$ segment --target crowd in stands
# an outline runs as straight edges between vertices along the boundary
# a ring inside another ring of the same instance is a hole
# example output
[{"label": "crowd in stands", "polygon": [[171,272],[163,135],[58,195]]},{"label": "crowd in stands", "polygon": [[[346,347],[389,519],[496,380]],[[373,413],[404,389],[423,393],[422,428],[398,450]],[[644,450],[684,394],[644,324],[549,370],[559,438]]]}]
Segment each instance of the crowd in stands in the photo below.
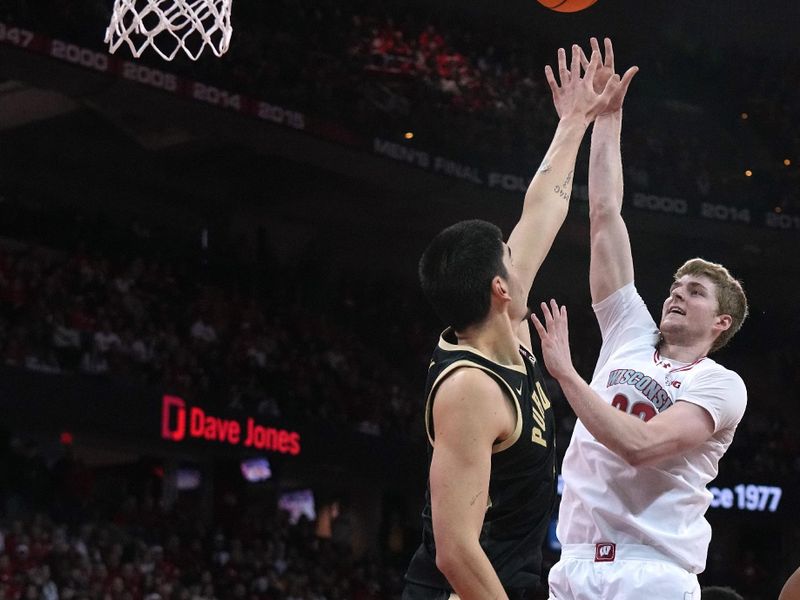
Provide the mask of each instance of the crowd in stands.
[{"label": "crowd in stands", "polygon": [[[379,3],[284,0],[277,2],[234,5],[235,35],[230,51],[220,60],[212,58],[195,63],[179,58],[168,69],[253,96],[283,102],[318,117],[345,124],[366,135],[378,135],[400,140],[404,131],[415,132],[414,145],[480,166],[528,173],[531,161],[542,155],[555,124],[555,115],[542,72],[543,65],[554,60],[554,48],[565,43],[546,31],[522,33],[494,22],[472,23],[452,17],[444,25],[433,10]],[[796,91],[800,63],[759,57],[736,57],[737,73],[744,64],[750,75],[718,81],[720,69],[696,63],[704,58],[675,45],[667,53],[659,46],[660,62],[650,65],[651,73],[639,76],[627,105],[628,125],[622,141],[631,188],[647,193],[682,198],[692,203],[711,201],[766,211],[796,210],[800,133],[791,118],[800,104]],[[53,6],[23,1],[0,7],[0,17],[102,49],[100,32],[108,20],[108,6],[87,0],[80,2],[58,2]],[[696,91],[730,85],[738,92],[718,97]],[[747,122],[738,115],[749,112]],[[664,82],[673,87],[665,94]],[[629,60],[641,63],[645,56]]]},{"label": "crowd in stands", "polygon": [[[357,286],[344,275],[333,283],[311,268],[273,269],[265,279],[273,284],[252,287],[241,283],[251,275],[243,271],[242,279],[220,278],[187,259],[155,254],[132,257],[133,247],[122,244],[113,250],[80,243],[66,248],[17,238],[0,243],[0,356],[4,365],[50,373],[72,372],[144,383],[226,411],[253,411],[269,419],[280,416],[331,421],[358,432],[423,444],[420,391],[428,355],[439,328],[411,283],[393,281],[391,287],[359,277]],[[776,322],[761,317],[758,310],[721,361],[741,373],[749,385],[751,406],[720,469],[726,481],[797,482],[800,478],[800,450],[796,436],[784,424],[796,419],[796,408],[787,401],[797,384],[796,351],[790,341],[798,323],[787,320]],[[590,309],[571,312],[575,363],[586,378],[591,374],[599,342]],[[746,589],[756,589],[772,573],[760,556],[741,552],[742,574],[747,574]],[[554,385],[550,387],[559,420],[558,447],[565,449],[575,420]],[[713,548],[708,571],[722,584],[729,575],[730,547]],[[22,220],[13,218],[8,197],[3,210],[7,223],[21,227]],[[62,231],[75,231],[63,216],[57,218]],[[46,229],[46,216],[36,218],[39,230]],[[148,240],[149,249],[159,246],[157,240]],[[37,572],[45,586],[48,574]]]},{"label": "crowd in stands", "polygon": [[[371,555],[355,556],[345,535],[338,533],[335,526],[320,530],[319,522],[301,517],[295,522],[288,513],[277,509],[277,502],[251,499],[244,490],[230,489],[219,495],[212,520],[203,518],[198,503],[187,497],[171,507],[164,506],[145,479],[138,480],[128,468],[124,483],[87,467],[67,449],[52,465],[47,465],[36,444],[13,436],[0,453],[0,597],[4,600],[387,600],[399,597],[402,581],[402,569],[382,566],[382,561]],[[110,499],[107,489],[115,488]]]},{"label": "crowd in stands", "polygon": [[[261,276],[223,263],[225,273],[240,272],[240,277],[220,277],[194,258],[138,253],[135,245],[103,249],[79,239],[60,247],[18,238],[0,243],[0,357],[4,365],[49,373],[79,373],[145,384],[208,406],[276,418],[321,420],[373,435],[423,437],[419,394],[424,384],[424,369],[440,327],[414,282],[383,281],[345,273],[332,276],[321,266],[269,267]],[[782,424],[797,412],[785,401],[798,380],[797,351],[791,341],[800,327],[797,317],[764,316],[756,305],[750,320],[721,360],[743,374],[761,410],[749,412],[722,467],[751,474],[796,476],[800,473],[799,442]],[[586,378],[591,377],[600,339],[590,306],[575,306],[571,315],[575,364]],[[33,213],[17,220],[13,201],[5,200],[3,214],[7,225],[24,230],[23,221],[28,219],[47,232],[45,213]],[[575,419],[553,385],[553,393],[564,420],[559,432],[565,448]],[[78,227],[61,227],[69,217],[58,214],[51,230],[76,231]],[[87,222],[87,231],[99,227]],[[159,246],[151,238],[149,248]]]},{"label": "crowd in stands", "polygon": [[128,378],[213,406],[254,412],[267,418],[286,417],[321,419],[338,423],[345,421],[368,433],[411,430],[410,422],[418,417],[401,372],[369,347],[332,315],[344,302],[344,298],[326,311],[311,310],[311,302],[302,303],[306,284],[286,273],[280,278],[283,283],[258,298],[249,293],[200,284],[178,265],[142,257],[113,259],[80,247],[67,254],[38,246],[0,246],[0,351],[4,364],[50,373],[71,372]]},{"label": "crowd in stands", "polygon": [[[429,318],[414,283],[394,280],[386,284],[359,276],[324,275],[325,268],[301,263],[282,269],[273,266],[258,286],[251,273],[227,259],[225,270],[241,277],[221,277],[203,266],[206,260],[157,250],[165,241],[152,236],[123,243],[110,222],[95,223],[84,215],[62,215],[42,201],[40,211],[22,214],[12,193],[6,193],[0,205],[6,238],[0,245],[0,357],[5,365],[47,372],[80,372],[93,377],[115,377],[154,385],[209,405],[276,416],[334,420],[355,430],[383,436],[412,434],[422,444],[420,383],[439,324]],[[797,437],[784,425],[797,417],[791,394],[798,384],[797,351],[792,343],[798,320],[763,318],[756,306],[752,316],[722,361],[742,373],[750,388],[751,406],[721,467],[729,480],[797,482],[800,465]],[[590,310],[571,312],[575,359],[584,376],[590,376],[598,342]],[[763,555],[743,552],[737,559],[744,581],[739,588],[756,590],[773,573]],[[730,581],[730,548],[712,548],[709,570],[720,584]],[[566,448],[574,418],[551,387],[559,414],[559,448]],[[46,587],[47,572],[38,573]],[[144,226],[133,224],[138,236]]]},{"label": "crowd in stands", "polygon": [[[36,442],[5,432],[0,455],[0,600],[399,600],[404,569],[417,540],[410,538],[398,545],[389,538],[363,552],[355,552],[346,509],[317,502],[314,520],[280,511],[275,487],[256,495],[241,486],[224,485],[216,491],[211,514],[204,512],[198,497],[188,493],[169,506],[159,496],[159,483],[164,470],[148,462],[111,468],[89,467],[66,446],[46,456]],[[717,523],[703,582],[732,585],[749,600],[771,600],[770,591],[779,587],[785,574],[775,570],[779,563],[784,571],[800,559],[796,550],[779,561],[768,548],[796,548],[800,530],[795,523],[752,525],[743,520],[738,526],[751,532],[737,536],[731,521]],[[544,553],[545,573],[558,557],[549,550]],[[763,538],[767,529],[773,537],[779,530],[785,541]],[[539,590],[530,600],[546,599],[546,590]]]}]

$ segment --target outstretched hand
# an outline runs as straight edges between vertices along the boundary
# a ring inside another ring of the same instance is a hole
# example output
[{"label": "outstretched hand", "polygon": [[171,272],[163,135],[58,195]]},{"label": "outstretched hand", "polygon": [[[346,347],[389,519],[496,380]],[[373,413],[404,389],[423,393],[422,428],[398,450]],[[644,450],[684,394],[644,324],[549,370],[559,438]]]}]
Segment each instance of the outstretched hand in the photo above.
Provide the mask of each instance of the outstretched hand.
[{"label": "outstretched hand", "polygon": [[600,65],[600,55],[593,53],[591,59],[587,64],[584,76],[581,78],[581,60],[583,56],[582,51],[578,45],[572,45],[571,67],[567,69],[566,52],[562,47],[558,51],[558,65],[560,86],[556,81],[552,68],[548,64],[545,68],[545,75],[552,92],[554,104],[559,118],[578,117],[583,118],[587,126],[605,106],[608,102],[601,99],[602,95],[595,92],[592,84],[596,70]]},{"label": "outstretched hand", "polygon": [[[595,92],[599,94],[606,90],[608,83],[612,81],[612,89],[607,97],[608,103],[605,109],[600,114],[612,113],[621,110],[630,83],[638,71],[638,66],[630,67],[621,78],[615,73],[614,52],[611,40],[607,36],[604,40],[604,48],[605,54],[601,64],[595,69],[592,81]],[[591,37],[590,42],[592,54],[601,53],[597,38]],[[588,69],[590,62],[581,50],[581,63],[584,70]]]},{"label": "outstretched hand", "polygon": [[531,315],[531,319],[541,341],[542,352],[546,367],[552,376],[558,380],[574,372],[569,345],[569,337],[567,311],[565,306],[559,306],[555,300],[551,299],[549,304],[542,302],[541,306],[545,323],[543,325],[535,313]]}]

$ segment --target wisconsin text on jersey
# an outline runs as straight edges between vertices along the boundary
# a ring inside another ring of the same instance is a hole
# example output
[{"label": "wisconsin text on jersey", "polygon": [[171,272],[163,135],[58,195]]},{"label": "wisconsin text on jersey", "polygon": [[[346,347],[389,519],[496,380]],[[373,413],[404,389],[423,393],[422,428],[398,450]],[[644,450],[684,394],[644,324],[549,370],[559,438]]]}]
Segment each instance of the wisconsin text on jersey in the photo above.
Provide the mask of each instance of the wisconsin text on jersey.
[{"label": "wisconsin text on jersey", "polygon": [[[675,404],[666,389],[654,378],[636,369],[615,369],[610,372],[605,386],[609,388],[618,385],[628,385],[634,387],[651,402],[659,413]],[[679,389],[681,385],[675,374],[689,370],[705,358],[701,358],[690,364],[673,368],[670,362],[663,360],[657,349],[653,355],[654,364],[668,370],[664,377],[665,385]]]}]

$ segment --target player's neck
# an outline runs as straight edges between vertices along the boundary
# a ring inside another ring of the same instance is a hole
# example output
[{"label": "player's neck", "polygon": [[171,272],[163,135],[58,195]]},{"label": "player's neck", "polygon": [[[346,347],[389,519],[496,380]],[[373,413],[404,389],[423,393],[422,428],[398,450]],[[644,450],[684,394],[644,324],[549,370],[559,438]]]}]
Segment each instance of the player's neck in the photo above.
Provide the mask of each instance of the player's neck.
[{"label": "player's neck", "polygon": [[456,333],[458,343],[472,347],[499,364],[514,365],[523,364],[519,349],[519,340],[510,320],[506,314],[496,314],[490,316],[484,321]]},{"label": "player's neck", "polygon": [[658,347],[659,354],[664,358],[683,363],[689,364],[707,356],[709,351],[708,344],[704,342],[688,343],[683,343],[679,341],[673,341],[669,342],[662,336],[659,342]]}]

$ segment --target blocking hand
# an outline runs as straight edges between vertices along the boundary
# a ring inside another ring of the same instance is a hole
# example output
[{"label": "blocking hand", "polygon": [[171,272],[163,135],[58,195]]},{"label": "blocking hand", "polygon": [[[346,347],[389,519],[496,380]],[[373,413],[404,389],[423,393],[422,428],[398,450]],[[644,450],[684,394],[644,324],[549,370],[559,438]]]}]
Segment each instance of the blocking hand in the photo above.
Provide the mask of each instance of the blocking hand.
[{"label": "blocking hand", "polygon": [[[545,75],[552,92],[555,108],[560,118],[581,117],[588,126],[597,116],[620,108],[629,83],[639,68],[631,67],[622,79],[613,72],[613,48],[610,55],[607,50],[605,65],[601,59],[601,52],[594,38],[593,51],[588,61],[579,46],[573,44],[570,69],[567,68],[566,53],[563,48],[558,50],[558,64],[560,85],[556,81],[553,71],[549,65],[545,67]],[[580,77],[583,62],[584,76]],[[609,39],[607,48],[611,46]],[[602,69],[601,75],[597,72]]]},{"label": "blocking hand", "polygon": [[[604,45],[605,55],[601,63],[594,72],[593,87],[596,93],[601,93],[606,89],[606,85],[613,79],[613,91],[609,94],[607,108],[600,114],[612,113],[621,110],[629,85],[638,71],[638,66],[630,67],[621,78],[615,73],[614,54],[612,42],[609,38],[604,38]],[[592,54],[601,52],[597,38],[591,37],[590,42]],[[581,50],[581,63],[584,70],[588,69],[590,62]]]},{"label": "blocking hand", "polygon": [[541,341],[542,352],[546,367],[552,376],[558,380],[574,371],[569,344],[569,337],[567,311],[565,306],[559,306],[555,300],[551,298],[549,307],[545,302],[541,303],[545,324],[543,325],[535,313],[531,315],[531,319]]}]

